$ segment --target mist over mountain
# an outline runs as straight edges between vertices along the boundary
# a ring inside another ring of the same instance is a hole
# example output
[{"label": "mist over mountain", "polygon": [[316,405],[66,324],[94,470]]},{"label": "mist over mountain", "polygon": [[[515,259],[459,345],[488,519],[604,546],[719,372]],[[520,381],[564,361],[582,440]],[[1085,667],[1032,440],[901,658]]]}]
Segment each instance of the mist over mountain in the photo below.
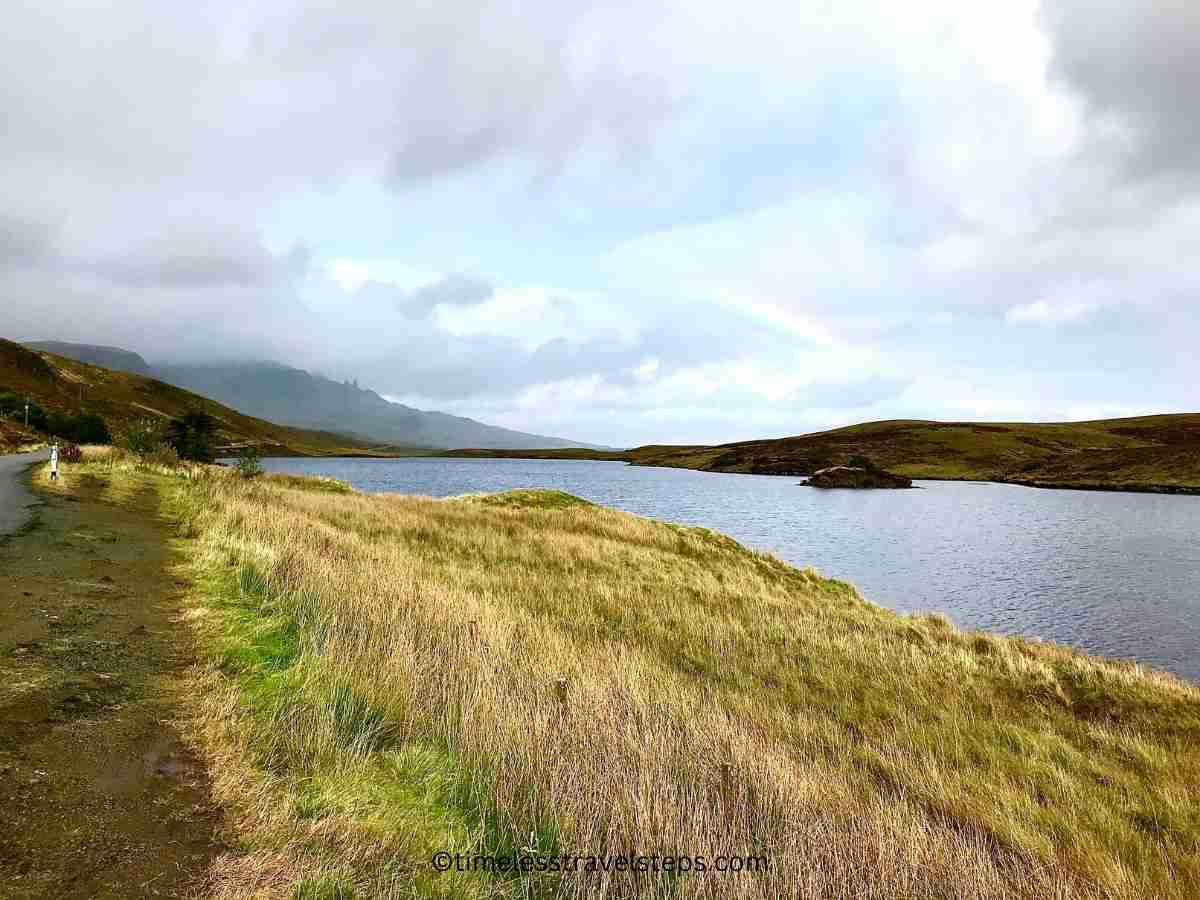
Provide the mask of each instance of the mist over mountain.
[{"label": "mist over mountain", "polygon": [[440,412],[420,410],[391,401],[352,382],[339,382],[306,371],[274,363],[253,362],[223,365],[177,365],[156,367],[155,375],[162,380],[218,400],[243,412],[283,424],[334,431],[416,447],[447,448],[474,446],[508,449],[581,447],[585,445],[565,439],[520,432]]},{"label": "mist over mountain", "polygon": [[352,382],[340,382],[296,368],[272,362],[249,362],[203,365],[151,365],[137,353],[113,347],[52,341],[34,341],[26,346],[109,368],[146,375],[216,400],[241,412],[279,424],[328,431],[405,446],[425,448],[484,447],[502,449],[561,448],[591,446],[565,439],[516,431],[441,412],[421,410],[387,400],[374,391]]}]

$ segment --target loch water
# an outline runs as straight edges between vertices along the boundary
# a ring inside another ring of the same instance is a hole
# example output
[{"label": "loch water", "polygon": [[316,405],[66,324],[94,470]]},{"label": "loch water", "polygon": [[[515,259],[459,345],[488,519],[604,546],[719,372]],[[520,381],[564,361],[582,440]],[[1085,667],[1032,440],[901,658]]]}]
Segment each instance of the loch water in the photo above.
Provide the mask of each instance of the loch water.
[{"label": "loch water", "polygon": [[272,459],[262,462],[268,471],[333,476],[360,490],[442,496],[523,488],[559,489],[604,505],[652,518],[722,531],[752,548],[769,551],[789,563],[852,582],[870,600],[902,612],[938,611],[963,627],[1052,640],[1111,657],[1129,658],[1200,681],[1200,496],[1058,490],[973,482],[917,481],[919,489],[874,491],[820,490],[800,486],[800,478],[706,473],[680,469],[636,467],[617,462],[498,459]]}]

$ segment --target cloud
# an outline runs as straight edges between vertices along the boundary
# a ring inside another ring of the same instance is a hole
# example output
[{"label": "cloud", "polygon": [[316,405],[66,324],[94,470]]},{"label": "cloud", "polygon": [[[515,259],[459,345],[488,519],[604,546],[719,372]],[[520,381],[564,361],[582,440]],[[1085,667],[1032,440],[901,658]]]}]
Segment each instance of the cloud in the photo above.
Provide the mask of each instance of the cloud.
[{"label": "cloud", "polygon": [[409,314],[426,314],[438,307],[448,307],[467,308],[480,305],[494,297],[495,288],[490,282],[477,276],[458,274],[453,274],[412,291],[402,302],[403,309]]},{"label": "cloud", "polygon": [[1041,13],[1054,45],[1053,74],[1082,97],[1102,144],[1122,154],[1134,174],[1143,177],[1174,175],[1195,179],[1200,173],[1200,113],[1191,87],[1200,82],[1200,7],[1190,0],[1156,0],[1150,3],[1084,0],[1045,0]]},{"label": "cloud", "polygon": [[807,405],[824,409],[855,409],[874,406],[899,396],[911,383],[910,379],[884,376],[876,374],[867,378],[848,382],[820,382],[810,385],[801,392],[800,396]]},{"label": "cloud", "polygon": [[239,235],[226,231],[191,230],[175,232],[147,243],[134,246],[114,254],[79,262],[81,267],[118,284],[128,286],[198,289],[243,288],[267,288],[281,272],[307,265],[307,252],[301,247],[280,258],[275,257],[253,236]]},{"label": "cloud", "polygon": [[903,12],[875,0],[819,5],[663,0],[635,4],[537,0],[514,16],[508,3],[230,2],[163,8],[140,0],[113,8],[11,3],[0,39],[0,332],[15,338],[53,338],[124,345],[158,361],[269,358],[360,381],[396,397],[518,428],[608,443],[733,439],[806,431],[867,417],[1059,418],[1081,409],[1190,408],[1200,289],[1200,113],[1190,96],[1200,52],[1195,3],[1030,0],[968,8],[951,0],[930,0]]},{"label": "cloud", "polygon": [[0,211],[0,271],[9,268],[26,267],[40,262],[55,252],[62,223],[35,216],[22,215],[12,210]]},{"label": "cloud", "polygon": [[1005,314],[1006,321],[1016,323],[1057,324],[1079,320],[1089,315],[1096,308],[1091,304],[1079,301],[1070,301],[1061,305],[1053,306],[1043,299],[1033,302],[1012,307]]}]

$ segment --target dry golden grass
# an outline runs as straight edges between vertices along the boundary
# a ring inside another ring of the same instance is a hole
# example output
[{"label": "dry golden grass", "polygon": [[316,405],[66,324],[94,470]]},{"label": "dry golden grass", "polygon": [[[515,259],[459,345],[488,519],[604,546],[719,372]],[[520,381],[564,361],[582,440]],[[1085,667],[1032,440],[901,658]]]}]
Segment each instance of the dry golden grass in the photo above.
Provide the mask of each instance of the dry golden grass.
[{"label": "dry golden grass", "polygon": [[[192,621],[212,651],[198,688],[217,792],[247,853],[228,856],[214,872],[215,897],[790,897],[1192,897],[1200,895],[1200,809],[1193,789],[1200,779],[1200,689],[1169,676],[1047,645],[959,631],[937,616],[904,618],[863,601],[851,587],[747,550],[716,533],[661,524],[543,491],[448,500],[334,493],[291,482],[204,477],[163,481],[199,586]],[[766,874],[507,876],[432,872],[428,858],[438,850],[599,854],[767,855],[772,869]]]}]

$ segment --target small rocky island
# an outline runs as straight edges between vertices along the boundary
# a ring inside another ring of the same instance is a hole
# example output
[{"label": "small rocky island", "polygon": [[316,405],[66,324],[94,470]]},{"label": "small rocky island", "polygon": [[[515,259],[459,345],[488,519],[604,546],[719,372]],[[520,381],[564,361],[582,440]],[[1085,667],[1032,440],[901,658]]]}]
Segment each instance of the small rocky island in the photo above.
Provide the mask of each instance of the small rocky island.
[{"label": "small rocky island", "polygon": [[827,467],[816,472],[801,484],[821,488],[890,489],[913,487],[912,479],[905,476],[894,474],[873,466],[858,466],[845,465]]}]

